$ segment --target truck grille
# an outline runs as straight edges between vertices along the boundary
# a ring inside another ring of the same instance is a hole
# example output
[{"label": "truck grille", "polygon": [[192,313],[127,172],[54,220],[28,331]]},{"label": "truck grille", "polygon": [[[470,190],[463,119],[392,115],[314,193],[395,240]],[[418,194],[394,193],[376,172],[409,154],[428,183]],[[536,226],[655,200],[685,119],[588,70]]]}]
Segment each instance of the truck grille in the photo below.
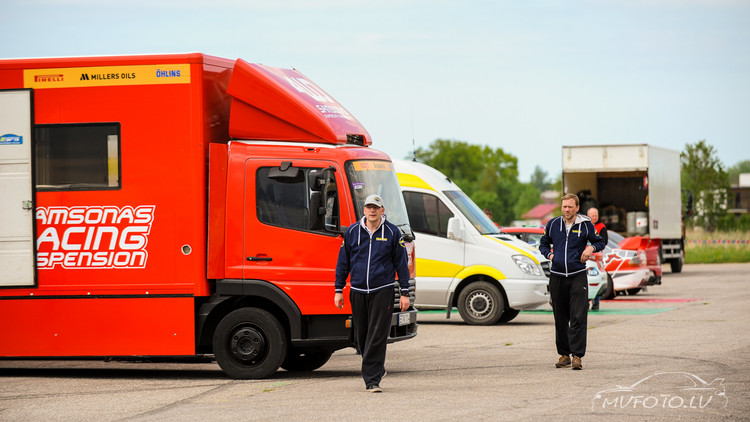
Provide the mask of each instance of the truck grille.
[{"label": "truck grille", "polygon": [[[398,282],[394,280],[394,301],[393,312],[396,313],[400,312],[400,286]],[[415,303],[416,279],[409,279],[409,294],[410,302],[412,305]]]},{"label": "truck grille", "polygon": [[547,278],[549,278],[551,273],[551,262],[549,261],[545,261],[547,262],[542,262],[541,265],[544,273]]}]

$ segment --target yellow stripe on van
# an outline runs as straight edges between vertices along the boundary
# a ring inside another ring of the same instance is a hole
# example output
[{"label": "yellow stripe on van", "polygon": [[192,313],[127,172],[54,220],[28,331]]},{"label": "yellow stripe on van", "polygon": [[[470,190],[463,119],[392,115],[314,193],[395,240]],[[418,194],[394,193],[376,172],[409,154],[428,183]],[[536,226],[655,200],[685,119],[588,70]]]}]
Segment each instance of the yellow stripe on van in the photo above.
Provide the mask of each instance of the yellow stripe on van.
[{"label": "yellow stripe on van", "polygon": [[451,278],[463,270],[463,266],[451,263],[421,258],[416,258],[415,264],[416,266],[416,277],[442,277]]},{"label": "yellow stripe on van", "polygon": [[435,190],[421,178],[415,175],[408,174],[402,173],[397,173],[397,175],[400,186],[404,187],[423,188],[421,189]]},{"label": "yellow stripe on van", "polygon": [[494,237],[487,235],[484,236],[499,243],[505,246],[513,249],[517,251],[533,260],[536,264],[539,264],[539,262],[533,255],[528,252],[521,249],[509,243],[503,241]]},{"label": "yellow stripe on van", "polygon": [[506,276],[494,267],[483,265],[476,265],[474,266],[464,268],[461,272],[456,275],[456,279],[457,278],[462,280],[468,277],[475,275],[486,275],[491,277],[497,280],[501,280],[506,278]]},{"label": "yellow stripe on van", "polygon": [[465,267],[456,264],[433,260],[416,258],[416,274],[417,278],[422,277],[456,278],[461,280],[474,275],[485,275],[493,278],[497,280],[501,280],[507,278],[504,274],[494,267],[483,265],[476,265],[469,267]]}]

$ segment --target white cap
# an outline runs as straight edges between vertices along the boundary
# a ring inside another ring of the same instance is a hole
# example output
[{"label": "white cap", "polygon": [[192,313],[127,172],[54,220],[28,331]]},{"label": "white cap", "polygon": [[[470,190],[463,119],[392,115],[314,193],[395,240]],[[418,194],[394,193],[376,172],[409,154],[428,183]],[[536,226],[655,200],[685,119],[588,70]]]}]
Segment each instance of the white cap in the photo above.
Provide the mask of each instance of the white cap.
[{"label": "white cap", "polygon": [[375,205],[381,208],[385,207],[384,206],[382,199],[379,195],[373,194],[367,197],[365,201],[365,206],[370,205]]}]

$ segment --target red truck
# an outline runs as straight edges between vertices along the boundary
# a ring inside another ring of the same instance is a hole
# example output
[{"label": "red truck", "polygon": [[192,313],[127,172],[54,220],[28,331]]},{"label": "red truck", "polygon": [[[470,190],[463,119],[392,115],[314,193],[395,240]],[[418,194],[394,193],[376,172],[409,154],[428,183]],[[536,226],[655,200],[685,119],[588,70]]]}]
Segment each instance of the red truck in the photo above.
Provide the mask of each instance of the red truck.
[{"label": "red truck", "polygon": [[[414,288],[414,250],[406,210],[389,156],[371,148],[370,135],[350,113],[300,72],[193,53],[188,54],[0,60],[0,335],[0,359],[57,358],[214,358],[225,373],[234,378],[263,378],[282,367],[296,372],[322,367],[336,349],[354,346],[348,306],[340,311],[333,303],[335,265],[343,229],[361,217],[365,196],[378,192],[388,205],[388,219],[401,227],[407,240],[413,300]],[[417,334],[416,310],[394,311],[389,341],[407,340]]]}]

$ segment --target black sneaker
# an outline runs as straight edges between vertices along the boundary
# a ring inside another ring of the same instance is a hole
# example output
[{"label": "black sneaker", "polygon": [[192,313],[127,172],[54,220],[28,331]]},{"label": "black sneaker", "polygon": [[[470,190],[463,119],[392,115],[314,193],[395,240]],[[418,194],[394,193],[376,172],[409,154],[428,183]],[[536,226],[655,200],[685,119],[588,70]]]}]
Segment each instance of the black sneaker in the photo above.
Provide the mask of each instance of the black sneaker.
[{"label": "black sneaker", "polygon": [[372,393],[381,393],[382,391],[382,389],[378,386],[380,385],[371,385],[366,387],[366,391]]},{"label": "black sneaker", "polygon": [[565,368],[569,366],[570,366],[571,362],[570,357],[566,355],[561,355],[558,361],[555,365],[556,368]]}]

